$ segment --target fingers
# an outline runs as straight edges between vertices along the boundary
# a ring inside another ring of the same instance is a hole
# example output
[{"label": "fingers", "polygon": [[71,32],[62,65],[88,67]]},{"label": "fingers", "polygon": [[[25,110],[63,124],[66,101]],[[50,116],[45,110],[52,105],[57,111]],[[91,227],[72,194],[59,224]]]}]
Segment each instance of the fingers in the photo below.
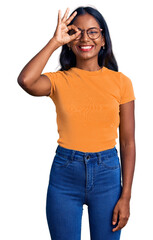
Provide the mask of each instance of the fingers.
[{"label": "fingers", "polygon": [[61,23],[61,21],[66,21],[66,19],[68,15],[68,13],[70,9],[68,8],[67,8],[65,13],[62,19],[61,18],[61,10],[59,8],[58,13],[58,23]]},{"label": "fingers", "polygon": [[66,20],[68,16],[69,10],[71,9],[67,8],[65,13],[62,19],[62,21],[66,21]]},{"label": "fingers", "polygon": [[70,41],[72,41],[77,37],[79,36],[80,32],[78,30],[76,33],[71,36],[70,37]]},{"label": "fingers", "polygon": [[61,10],[58,10],[58,24],[61,23]]},{"label": "fingers", "polygon": [[68,30],[68,31],[72,29],[76,31],[77,33],[77,31],[81,32],[76,26],[72,24],[72,25],[67,26]]},{"label": "fingers", "polygon": [[70,25],[67,27],[69,32],[69,30],[74,30],[74,32],[71,36],[70,34],[71,41],[75,39],[77,36],[78,38],[78,36],[81,32],[76,26],[72,24],[73,25]]},{"label": "fingers", "polygon": [[[128,216],[119,216],[119,221],[116,227],[112,229],[113,232],[117,231],[121,229],[126,225],[128,220]],[[113,221],[114,221],[114,220],[113,219]],[[117,221],[116,220],[116,222],[117,222]]]},{"label": "fingers", "polygon": [[75,11],[69,18],[69,20],[68,18],[66,22],[68,25],[77,14],[77,11]]},{"label": "fingers", "polygon": [[58,11],[58,20],[59,24],[61,21],[66,22],[67,26],[77,14],[77,11],[75,11],[67,20],[68,14],[70,9],[68,8],[67,8],[65,13],[62,19],[61,18],[61,10]]},{"label": "fingers", "polygon": [[118,216],[118,211],[116,210],[114,210],[113,214],[113,218],[112,223],[114,226],[117,222]]}]

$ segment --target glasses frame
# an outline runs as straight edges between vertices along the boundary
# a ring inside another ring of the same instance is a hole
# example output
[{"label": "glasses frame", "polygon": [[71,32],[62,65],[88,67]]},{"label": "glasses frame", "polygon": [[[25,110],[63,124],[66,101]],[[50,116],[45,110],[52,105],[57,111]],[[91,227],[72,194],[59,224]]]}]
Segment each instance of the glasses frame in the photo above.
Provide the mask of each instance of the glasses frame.
[{"label": "glasses frame", "polygon": [[94,40],[100,37],[100,33],[99,35],[99,36],[95,38],[91,38],[89,35],[88,31],[92,29],[96,29],[95,28],[100,30],[100,32],[103,30],[103,29],[95,27],[94,27],[87,29],[88,30],[78,28],[81,32],[81,34],[75,39],[77,40],[81,39],[82,35],[84,32],[85,30],[87,34],[90,39]]}]

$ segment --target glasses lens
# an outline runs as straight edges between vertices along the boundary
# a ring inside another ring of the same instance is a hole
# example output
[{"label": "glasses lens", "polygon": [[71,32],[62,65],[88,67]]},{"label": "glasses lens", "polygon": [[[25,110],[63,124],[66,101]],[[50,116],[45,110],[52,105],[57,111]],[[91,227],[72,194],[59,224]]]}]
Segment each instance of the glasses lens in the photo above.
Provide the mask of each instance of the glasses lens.
[{"label": "glasses lens", "polygon": [[[100,35],[100,29],[96,28],[91,28],[93,29],[89,29],[88,32],[87,30],[89,38],[94,39],[98,38]],[[73,30],[73,29],[69,31],[69,35],[72,35],[76,33],[75,30]],[[82,34],[81,32],[77,37],[78,38],[74,38],[77,40],[81,38]]]},{"label": "glasses lens", "polygon": [[88,30],[88,35],[91,39],[95,39],[99,37],[100,34],[100,30],[97,28],[91,28],[93,29]]}]

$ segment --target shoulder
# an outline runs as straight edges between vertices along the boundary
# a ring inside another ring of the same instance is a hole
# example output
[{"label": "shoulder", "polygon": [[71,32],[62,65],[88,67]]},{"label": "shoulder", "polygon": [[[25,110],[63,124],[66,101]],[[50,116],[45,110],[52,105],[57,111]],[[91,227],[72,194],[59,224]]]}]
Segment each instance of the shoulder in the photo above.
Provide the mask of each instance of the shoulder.
[{"label": "shoulder", "polygon": [[130,79],[127,75],[120,71],[116,71],[108,68],[106,67],[104,67],[106,73],[109,75],[117,77],[120,79]]},{"label": "shoulder", "polygon": [[108,75],[109,76],[113,78],[114,79],[119,83],[120,87],[122,87],[126,85],[131,85],[132,83],[132,81],[130,77],[123,73],[124,72],[118,71],[119,72],[106,68],[107,71],[106,72]]},{"label": "shoulder", "polygon": [[118,72],[120,73],[120,84],[122,88],[123,86],[123,88],[127,86],[130,87],[133,85],[131,78],[122,72]]},{"label": "shoulder", "polygon": [[120,88],[120,72],[118,72],[114,70],[109,69],[105,67],[104,68],[104,75],[103,75],[106,80],[106,85],[108,82],[108,84],[118,88]]},{"label": "shoulder", "polygon": [[64,78],[67,74],[67,71],[64,71],[58,70],[56,71],[52,71],[43,73],[43,75],[45,75],[50,79],[55,80]]},{"label": "shoulder", "polygon": [[120,74],[122,73],[108,68],[106,67],[104,67],[104,71],[105,75],[109,77],[109,79],[114,80],[116,80],[118,83],[120,80]]}]

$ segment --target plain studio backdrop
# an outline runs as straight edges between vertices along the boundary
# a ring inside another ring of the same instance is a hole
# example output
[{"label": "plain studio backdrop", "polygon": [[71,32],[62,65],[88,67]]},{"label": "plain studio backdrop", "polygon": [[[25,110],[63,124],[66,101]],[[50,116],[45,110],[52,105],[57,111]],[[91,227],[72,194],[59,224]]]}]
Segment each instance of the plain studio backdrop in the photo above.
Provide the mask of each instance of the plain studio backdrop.
[{"label": "plain studio backdrop", "polygon": [[[1,138],[1,145],[0,189],[1,193],[0,202],[0,216],[1,224],[0,238],[4,240],[8,239],[25,240],[50,240],[45,211],[46,203],[46,196],[50,169],[57,145],[58,134],[57,131],[55,107],[53,101],[48,97],[34,97],[25,92],[17,83],[17,77],[22,69],[48,42],[54,33],[57,23],[58,10],[61,9],[63,15],[67,7],[71,8],[69,14],[76,8],[80,6],[92,6],[97,8],[103,15],[108,25],[112,41],[113,49],[120,71],[129,77],[132,81],[136,98],[135,103],[135,116],[136,126],[135,130],[136,146],[136,164],[132,190],[132,195],[130,203],[130,210],[131,214],[127,225],[122,229],[121,240],[151,239],[152,235],[152,230],[153,196],[152,192],[153,172],[153,146],[152,138],[153,134],[152,95],[152,47],[153,39],[151,22],[153,22],[151,1],[131,1],[114,0],[102,1],[97,0],[89,1],[56,1],[46,0],[42,1],[30,0],[22,1],[16,0],[1,3],[1,42],[0,46],[1,58],[1,88],[0,92],[1,102],[0,134]],[[52,55],[42,72],[55,71],[59,70],[59,55],[62,48],[58,48]],[[84,205],[83,209],[81,240],[90,240],[87,206]],[[117,148],[119,151],[119,141],[117,138]]]}]

